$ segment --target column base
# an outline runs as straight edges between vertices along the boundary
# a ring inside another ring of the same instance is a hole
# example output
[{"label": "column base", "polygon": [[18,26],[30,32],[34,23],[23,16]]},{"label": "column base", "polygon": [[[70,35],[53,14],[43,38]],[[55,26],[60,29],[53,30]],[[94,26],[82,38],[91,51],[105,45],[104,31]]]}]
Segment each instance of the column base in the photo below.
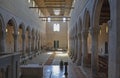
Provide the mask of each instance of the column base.
[{"label": "column base", "polygon": [[79,57],[76,61],[76,65],[81,65],[81,59]]},{"label": "column base", "polygon": [[76,56],[75,58],[74,56],[72,60],[73,62],[74,64],[77,59]]},{"label": "column base", "polygon": [[73,59],[74,55],[71,55],[71,59]]}]

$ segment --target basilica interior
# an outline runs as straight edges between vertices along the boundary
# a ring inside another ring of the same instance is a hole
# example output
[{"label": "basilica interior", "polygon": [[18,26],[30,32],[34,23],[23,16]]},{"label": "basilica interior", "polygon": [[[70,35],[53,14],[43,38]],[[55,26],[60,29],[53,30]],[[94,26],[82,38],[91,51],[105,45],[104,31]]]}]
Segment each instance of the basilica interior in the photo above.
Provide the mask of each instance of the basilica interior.
[{"label": "basilica interior", "polygon": [[120,0],[0,0],[0,78],[120,78],[120,34],[119,32],[120,28],[120,4]]}]

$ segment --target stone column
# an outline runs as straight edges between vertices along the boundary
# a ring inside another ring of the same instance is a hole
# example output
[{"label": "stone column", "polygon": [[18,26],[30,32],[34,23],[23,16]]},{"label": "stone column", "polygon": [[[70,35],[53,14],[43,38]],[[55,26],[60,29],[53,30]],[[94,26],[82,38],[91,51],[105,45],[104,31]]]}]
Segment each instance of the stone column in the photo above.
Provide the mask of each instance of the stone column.
[{"label": "stone column", "polygon": [[35,48],[34,48],[36,52],[37,46],[37,36],[35,36],[35,41],[34,45],[35,43]]},{"label": "stone column", "polygon": [[87,61],[88,51],[87,42],[88,32],[86,31],[82,31],[82,35],[81,33],[82,39],[82,60],[81,65],[84,67],[88,65],[86,65]]},{"label": "stone column", "polygon": [[82,48],[81,44],[82,46],[81,39],[81,33],[78,33],[78,51],[76,64],[79,65],[81,65],[81,53],[82,55],[81,51],[82,52],[81,46]]},{"label": "stone column", "polygon": [[6,32],[7,31],[3,30],[1,32],[0,45],[0,52],[5,52],[6,50],[5,51],[6,45]]},{"label": "stone column", "polygon": [[71,46],[71,59],[74,55],[73,53],[74,51],[73,47],[74,45],[74,39],[72,35]]},{"label": "stone column", "polygon": [[17,52],[18,46],[18,33],[15,33],[13,34],[14,38],[14,52]]},{"label": "stone column", "polygon": [[73,34],[73,46],[72,44],[73,54],[72,59],[74,59],[75,53],[75,36]]},{"label": "stone column", "polygon": [[38,37],[36,35],[36,50],[38,50]]},{"label": "stone column", "polygon": [[23,50],[22,54],[24,57],[25,51],[25,34],[22,34],[22,52]]},{"label": "stone column", "polygon": [[92,46],[91,51],[92,49],[91,58],[91,65],[92,69],[91,67],[92,73],[92,78],[99,78],[97,77],[98,67],[98,50],[99,52],[98,47],[98,37],[100,29],[98,26],[96,27],[93,28],[93,27],[90,28],[90,32],[92,37]]},{"label": "stone column", "polygon": [[38,36],[37,43],[37,49],[39,52],[39,38]]},{"label": "stone column", "polygon": [[74,41],[75,39],[74,46],[74,55],[73,62],[75,62],[77,58],[77,43],[78,45],[77,38],[77,34],[75,34],[75,38]]},{"label": "stone column", "polygon": [[69,50],[70,48],[69,52],[70,58],[72,55],[72,37],[70,35],[69,46]]},{"label": "stone column", "polygon": [[29,51],[29,56],[31,53],[31,34],[29,34],[28,37],[28,46],[29,48],[28,47]]},{"label": "stone column", "polygon": [[109,50],[108,48],[109,54],[109,60],[108,64],[109,62],[108,69],[108,78],[120,78],[120,9],[119,11],[120,7],[120,0],[109,0],[111,4],[110,5],[111,9],[110,10],[111,18],[110,16],[111,20],[109,22],[109,44],[108,42],[109,48],[108,46]]},{"label": "stone column", "polygon": [[32,40],[31,43],[32,41],[31,47],[32,45],[32,52],[34,49],[34,42],[35,38],[36,37],[32,36]]},{"label": "stone column", "polygon": [[39,36],[38,43],[38,49],[40,52],[40,38]]}]

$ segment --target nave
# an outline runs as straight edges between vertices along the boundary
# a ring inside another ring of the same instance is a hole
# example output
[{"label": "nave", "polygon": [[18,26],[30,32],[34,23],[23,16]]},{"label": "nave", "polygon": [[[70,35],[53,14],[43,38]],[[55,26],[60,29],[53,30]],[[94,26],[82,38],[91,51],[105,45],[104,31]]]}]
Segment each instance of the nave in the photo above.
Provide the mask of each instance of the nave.
[{"label": "nave", "polygon": [[[43,78],[86,78],[84,74],[80,68],[81,67],[78,67],[74,64],[73,63],[69,57],[67,52],[61,51],[50,51],[48,52],[42,53],[38,55],[32,59],[31,60],[27,60],[24,64],[24,65],[28,65],[26,64],[31,65],[29,64],[34,65],[38,65],[38,64],[43,66]],[[61,59],[63,62],[68,62],[68,68],[67,66],[68,70],[68,75],[66,76],[64,75],[65,71],[65,66],[62,67],[64,68],[60,68],[60,63]],[[28,75],[32,77],[30,77],[29,78],[33,77],[32,78],[36,78],[31,76],[31,75]],[[21,78],[25,78],[27,77],[23,77]]]}]

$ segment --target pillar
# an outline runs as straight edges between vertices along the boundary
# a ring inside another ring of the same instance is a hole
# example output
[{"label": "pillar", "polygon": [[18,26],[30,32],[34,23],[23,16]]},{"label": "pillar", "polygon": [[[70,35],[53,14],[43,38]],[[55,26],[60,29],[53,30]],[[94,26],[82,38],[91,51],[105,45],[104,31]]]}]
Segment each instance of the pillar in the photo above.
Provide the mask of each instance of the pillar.
[{"label": "pillar", "polygon": [[73,58],[74,54],[74,46],[73,48],[74,44],[74,37],[72,35],[72,41],[71,48],[72,52],[71,50],[72,56],[71,58]]},{"label": "pillar", "polygon": [[38,50],[40,50],[40,38],[39,36],[38,43]]},{"label": "pillar", "polygon": [[34,51],[35,47],[34,49],[35,41],[35,36],[32,36],[32,51]]},{"label": "pillar", "polygon": [[36,35],[36,50],[38,50],[38,37]]},{"label": "pillar", "polygon": [[99,52],[98,47],[98,37],[100,29],[97,25],[96,27],[92,27],[90,28],[90,32],[92,39],[92,44],[91,51],[92,49],[91,58],[91,66],[92,74],[92,78],[99,78],[97,77],[98,73],[97,74],[98,70],[98,50]]},{"label": "pillar", "polygon": [[87,57],[88,53],[87,42],[88,32],[84,30],[84,32],[83,30],[81,35],[82,37],[82,60],[81,65],[84,67],[88,65],[86,65],[87,63]]},{"label": "pillar", "polygon": [[29,50],[29,54],[31,54],[31,34],[29,34],[28,37],[28,44]]},{"label": "pillar", "polygon": [[37,44],[37,36],[35,34],[34,45],[34,49],[36,52],[37,46],[36,48]]},{"label": "pillar", "polygon": [[78,51],[76,64],[79,65],[81,65],[81,53],[82,55],[81,51],[82,53],[82,49],[81,46],[82,48],[81,37],[81,33],[78,33]]},{"label": "pillar", "polygon": [[73,50],[72,53],[73,51],[72,59],[74,59],[75,53],[75,36],[73,34],[73,39],[72,50]]},{"label": "pillar", "polygon": [[77,38],[77,34],[75,34],[74,45],[74,55],[73,62],[75,62],[77,58],[77,45],[78,44],[77,40],[78,42]]},{"label": "pillar", "polygon": [[25,34],[22,34],[22,52],[23,50],[22,54],[24,55],[25,53]]},{"label": "pillar", "polygon": [[72,37],[70,35],[69,46],[69,54],[71,58],[72,55]]},{"label": "pillar", "polygon": [[120,14],[119,16],[120,12],[120,9],[119,11],[120,7],[120,0],[109,0],[110,1],[110,5],[111,9],[110,10],[111,14],[110,12],[111,16],[111,20],[109,22],[109,44],[108,42],[109,46],[109,50],[108,48],[109,54],[109,61],[108,64],[109,62],[108,69],[108,73],[109,71],[108,76],[108,78],[120,78]]},{"label": "pillar", "polygon": [[5,52],[6,50],[5,51],[6,45],[6,32],[7,31],[3,30],[1,32],[0,45],[0,52]]},{"label": "pillar", "polygon": [[14,39],[14,52],[17,52],[18,46],[18,33],[14,33],[13,35]]}]

